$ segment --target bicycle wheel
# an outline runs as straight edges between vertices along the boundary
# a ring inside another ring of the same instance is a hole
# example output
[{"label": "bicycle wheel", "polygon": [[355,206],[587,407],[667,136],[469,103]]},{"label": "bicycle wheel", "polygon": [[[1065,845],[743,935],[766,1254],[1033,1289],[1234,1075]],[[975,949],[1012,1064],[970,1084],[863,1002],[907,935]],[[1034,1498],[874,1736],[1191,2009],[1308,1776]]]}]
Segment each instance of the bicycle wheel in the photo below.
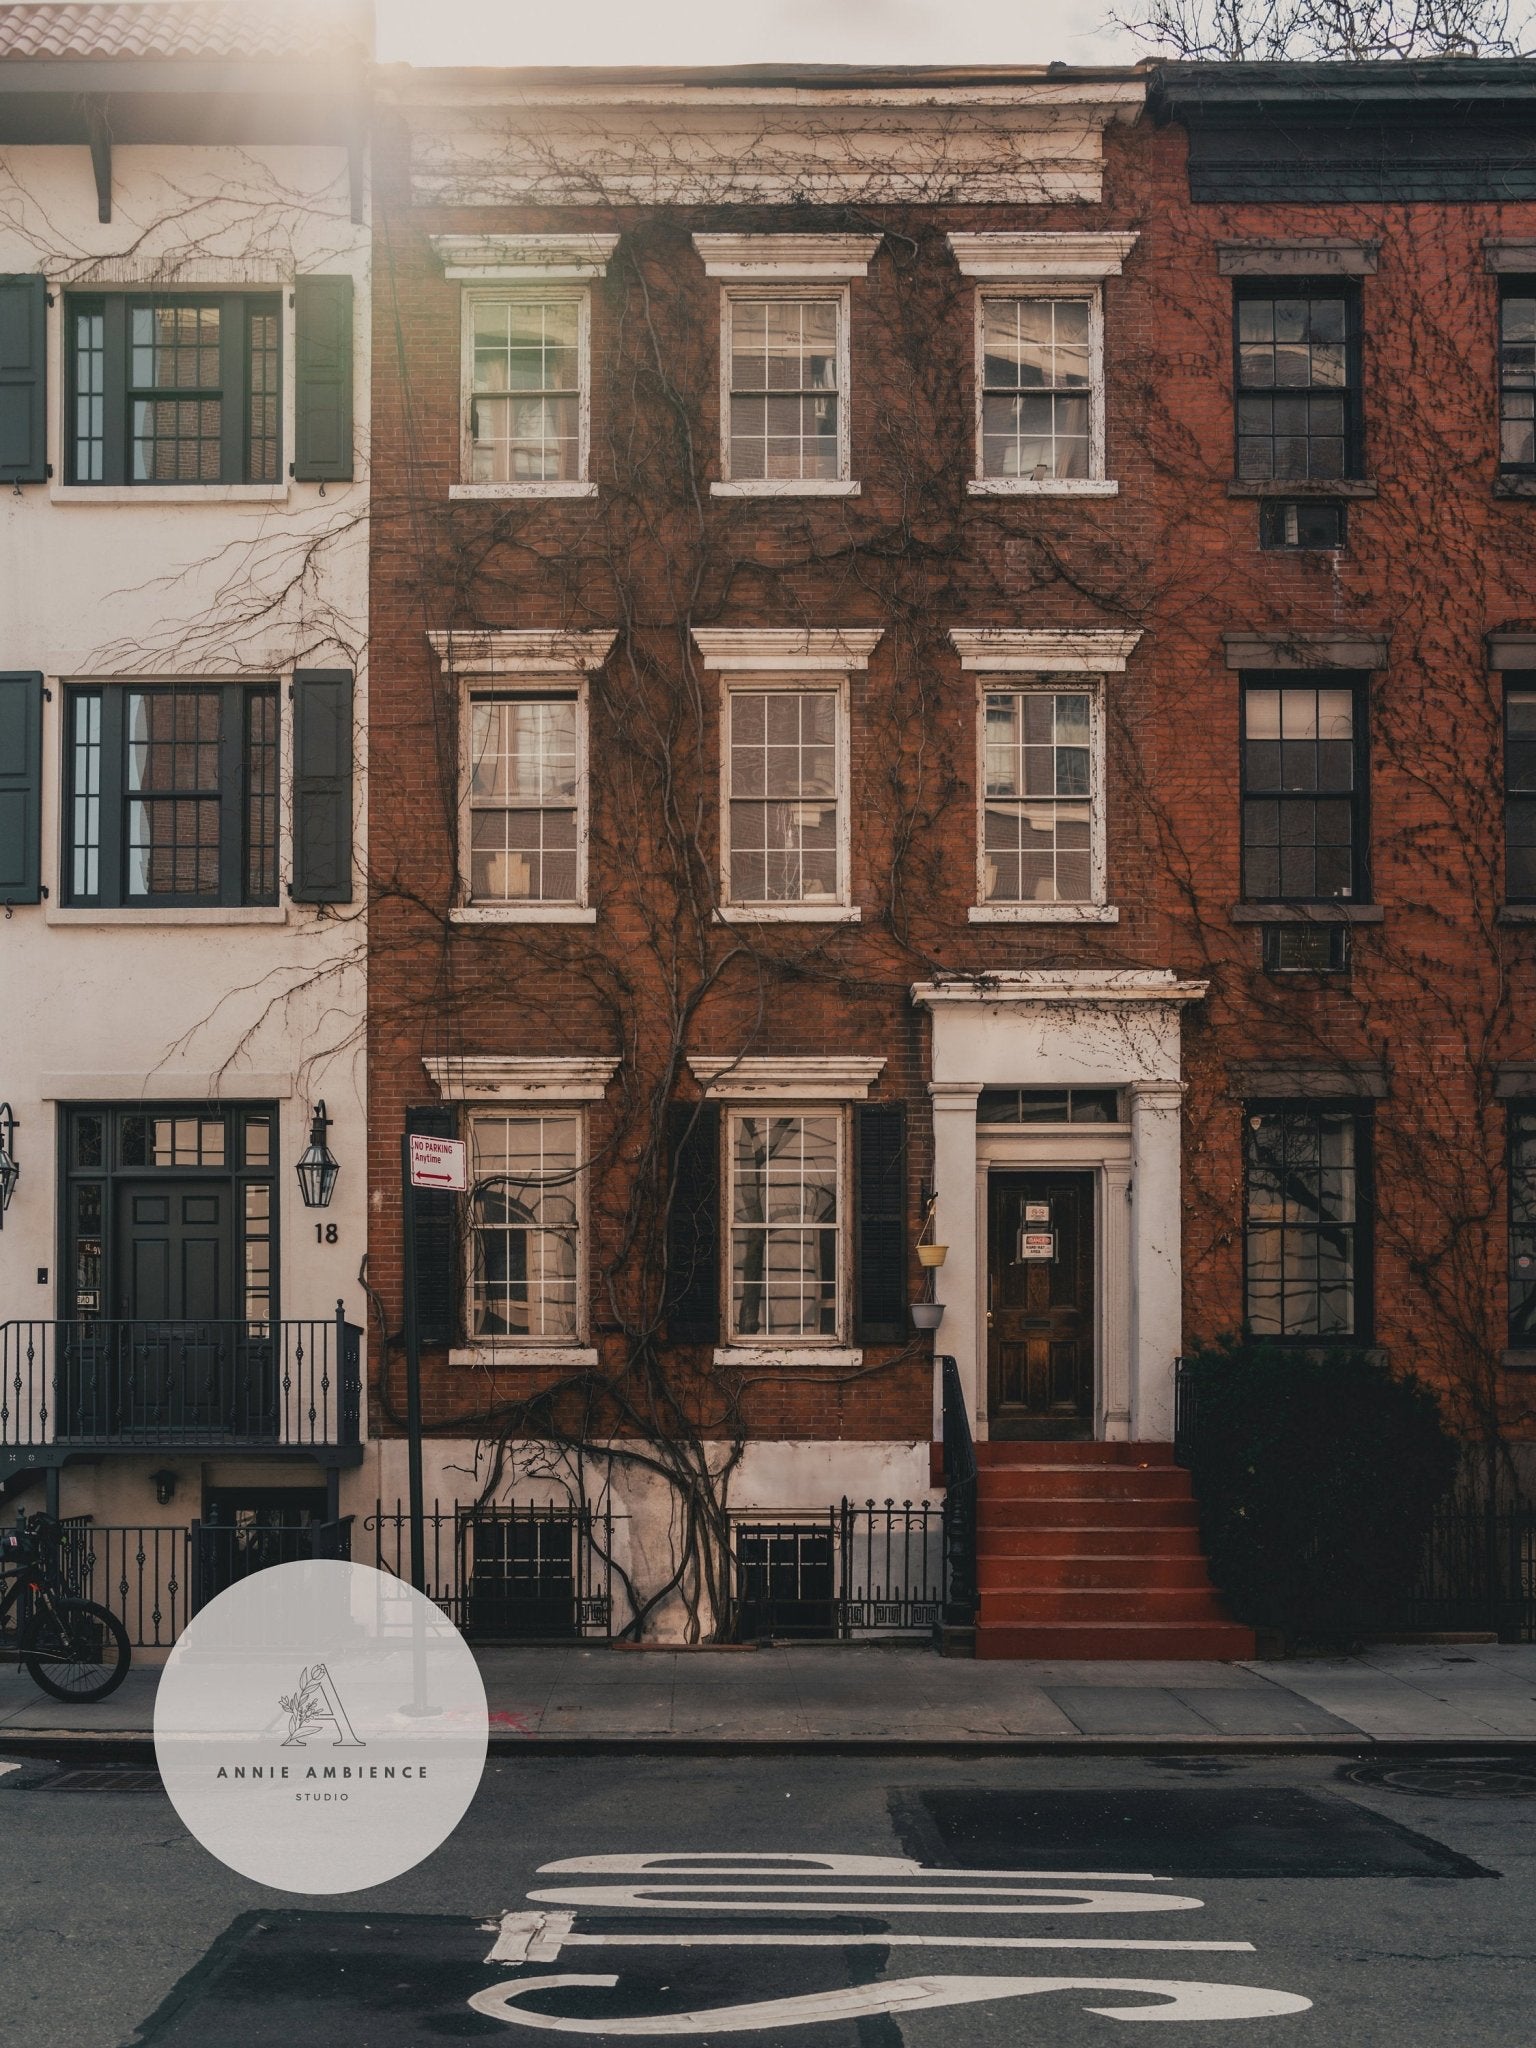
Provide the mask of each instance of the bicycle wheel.
[{"label": "bicycle wheel", "polygon": [[131,1652],[125,1628],[116,1615],[92,1602],[46,1600],[39,1605],[27,1626],[20,1643],[22,1665],[41,1689],[58,1700],[85,1703],[103,1700],[120,1685],[129,1668]]}]

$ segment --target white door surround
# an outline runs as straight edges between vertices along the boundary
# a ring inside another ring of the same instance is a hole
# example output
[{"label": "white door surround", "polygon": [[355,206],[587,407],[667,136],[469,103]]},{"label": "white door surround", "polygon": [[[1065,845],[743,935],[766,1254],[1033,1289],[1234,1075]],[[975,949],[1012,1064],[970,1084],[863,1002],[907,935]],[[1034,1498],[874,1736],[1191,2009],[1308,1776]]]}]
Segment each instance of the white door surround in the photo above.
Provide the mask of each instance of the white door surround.
[{"label": "white door surround", "polygon": [[[956,1358],[976,1436],[987,1437],[986,1180],[992,1166],[1088,1167],[1096,1172],[1097,1371],[1095,1435],[1110,1440],[1167,1441],[1172,1432],[1173,1370],[1181,1344],[1180,1008],[1204,996],[1207,985],[1157,970],[1004,973],[913,987],[913,1002],[931,1012],[936,1238],[950,1247],[946,1264],[936,1272],[936,1295],[947,1307],[937,1349]],[[987,1086],[1121,1088],[1129,1099],[1129,1125],[1023,1126],[977,1131],[977,1098]],[[940,1412],[936,1385],[934,1432],[938,1436]]]}]

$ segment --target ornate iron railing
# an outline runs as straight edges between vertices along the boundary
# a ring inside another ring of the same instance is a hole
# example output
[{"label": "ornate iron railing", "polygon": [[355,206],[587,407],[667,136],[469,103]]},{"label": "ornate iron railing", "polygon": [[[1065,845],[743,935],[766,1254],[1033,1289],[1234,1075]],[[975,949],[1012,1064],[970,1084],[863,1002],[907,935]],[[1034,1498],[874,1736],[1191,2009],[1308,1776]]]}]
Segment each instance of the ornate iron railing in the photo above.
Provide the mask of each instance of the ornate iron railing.
[{"label": "ornate iron railing", "polygon": [[926,1633],[939,1619],[943,1578],[942,1512],[928,1501],[851,1502],[847,1498],[825,1510],[738,1510],[731,1515],[733,1606],[727,1630],[735,1640],[778,1638],[845,1640],[886,1633]]},{"label": "ornate iron railing", "polygon": [[945,1597],[942,1615],[935,1633],[938,1647],[949,1654],[965,1654],[973,1645],[978,1600],[977,1557],[977,1462],[957,1362],[951,1355],[940,1357],[942,1401],[942,1444],[944,1484]]},{"label": "ornate iron railing", "polygon": [[[607,1640],[613,1632],[612,1564],[614,1515],[588,1505],[505,1503],[478,1506],[434,1504],[425,1517],[426,1592],[472,1641],[491,1643]],[[410,1574],[410,1515],[399,1499],[391,1511],[379,1500],[364,1526],[372,1535],[375,1567],[407,1580]]]},{"label": "ornate iron railing", "polygon": [[347,1322],[339,1302],[334,1318],[277,1322],[124,1320],[16,1321],[0,1324],[0,1453],[35,1450],[47,1446],[102,1450],[167,1447],[214,1448],[282,1446],[356,1448],[360,1438],[362,1331]]}]

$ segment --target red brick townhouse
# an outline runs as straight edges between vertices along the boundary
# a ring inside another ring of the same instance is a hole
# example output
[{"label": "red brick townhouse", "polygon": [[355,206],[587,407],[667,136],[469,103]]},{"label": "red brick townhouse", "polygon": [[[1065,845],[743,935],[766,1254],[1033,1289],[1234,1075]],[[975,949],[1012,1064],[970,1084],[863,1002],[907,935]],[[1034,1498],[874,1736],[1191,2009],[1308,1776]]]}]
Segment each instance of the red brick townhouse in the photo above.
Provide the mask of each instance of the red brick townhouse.
[{"label": "red brick townhouse", "polygon": [[[471,1610],[507,1627],[921,1626],[937,1589],[931,1444],[963,1414],[982,1464],[979,1648],[986,1654],[1236,1654],[1245,1641],[1210,1595],[1170,1450],[1179,1351],[1242,1324],[1297,1344],[1381,1343],[1444,1376],[1478,1428],[1519,1422],[1520,1285],[1505,1332],[1506,1128],[1520,1169],[1536,1148],[1522,1111],[1523,847],[1524,547],[1536,299],[1521,294],[1522,168],[1520,67],[1455,65],[1340,86],[1303,79],[1300,143],[1289,70],[1161,72],[1102,71],[381,74],[376,131],[370,1038],[375,1483],[403,1492],[399,1135],[407,1127],[469,1141],[469,1196],[415,1196],[434,1538]],[[1119,1553],[1086,1577],[1070,1553]]]}]

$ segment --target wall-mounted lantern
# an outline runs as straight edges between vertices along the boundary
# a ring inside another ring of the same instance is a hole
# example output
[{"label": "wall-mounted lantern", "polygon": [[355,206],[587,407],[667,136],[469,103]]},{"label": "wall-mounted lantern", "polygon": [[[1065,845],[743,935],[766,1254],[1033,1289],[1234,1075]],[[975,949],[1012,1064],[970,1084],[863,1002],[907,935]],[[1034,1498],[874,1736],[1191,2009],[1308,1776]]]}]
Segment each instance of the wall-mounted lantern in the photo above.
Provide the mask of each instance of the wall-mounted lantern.
[{"label": "wall-mounted lantern", "polygon": [[174,1497],[178,1482],[178,1474],[170,1468],[162,1468],[149,1475],[154,1488],[156,1501],[161,1506],[169,1505]]},{"label": "wall-mounted lantern", "polygon": [[10,1103],[0,1104],[0,1227],[3,1227],[3,1216],[9,1206],[20,1176],[20,1170],[15,1157],[15,1137],[17,1122]]},{"label": "wall-mounted lantern", "polygon": [[315,1106],[312,1116],[309,1142],[296,1167],[304,1205],[309,1208],[324,1208],[330,1205],[339,1172],[339,1165],[326,1144],[326,1134],[332,1123],[322,1098]]}]

